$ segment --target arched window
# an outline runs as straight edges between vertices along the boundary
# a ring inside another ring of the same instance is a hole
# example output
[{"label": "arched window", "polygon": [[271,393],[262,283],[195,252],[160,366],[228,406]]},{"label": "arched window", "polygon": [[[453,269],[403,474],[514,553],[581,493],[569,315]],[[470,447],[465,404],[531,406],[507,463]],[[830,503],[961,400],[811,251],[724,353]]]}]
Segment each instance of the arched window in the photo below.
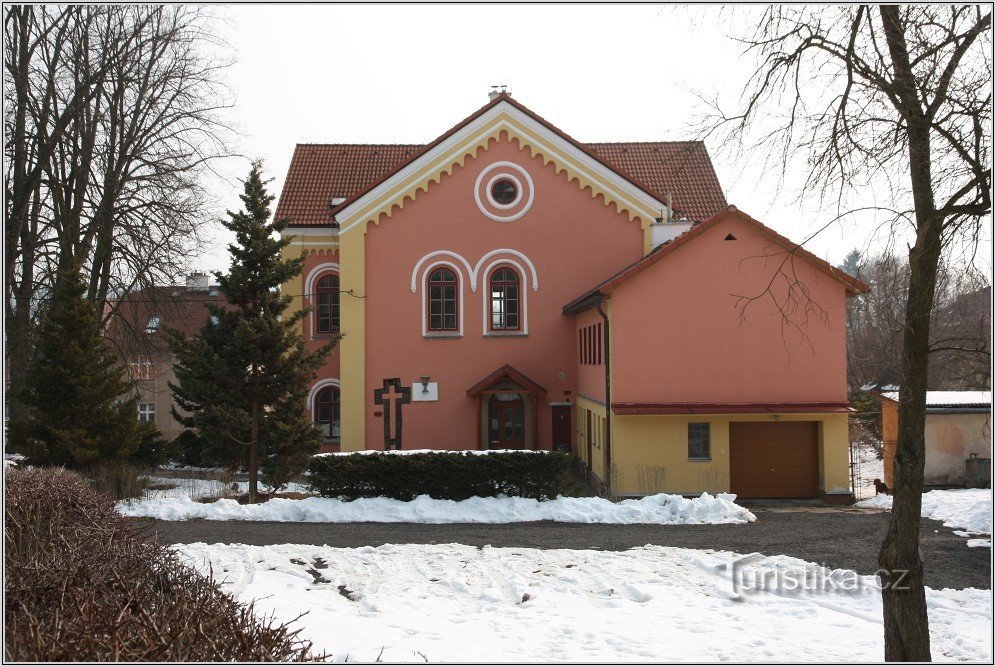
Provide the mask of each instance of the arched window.
[{"label": "arched window", "polygon": [[316,312],[316,333],[331,333],[339,331],[339,277],[333,273],[324,276],[317,282],[315,300],[317,305]]},{"label": "arched window", "polygon": [[340,396],[339,387],[329,386],[320,390],[315,399],[313,413],[316,424],[320,427],[326,440],[338,441],[340,436]]},{"label": "arched window", "polygon": [[458,331],[458,307],[457,280],[453,271],[445,267],[437,267],[430,273],[428,283],[427,318],[429,331]]},{"label": "arched window", "polygon": [[490,275],[489,286],[491,305],[491,330],[498,331],[514,331],[520,329],[520,294],[519,290],[520,282],[519,275],[514,269],[507,267],[499,267]]}]

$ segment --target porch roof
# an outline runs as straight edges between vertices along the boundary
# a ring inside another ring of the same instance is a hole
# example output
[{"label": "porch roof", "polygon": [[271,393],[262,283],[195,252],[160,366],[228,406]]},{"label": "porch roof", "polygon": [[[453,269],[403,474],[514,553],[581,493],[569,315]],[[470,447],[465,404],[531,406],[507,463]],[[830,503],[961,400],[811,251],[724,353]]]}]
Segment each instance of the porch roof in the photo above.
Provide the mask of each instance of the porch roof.
[{"label": "porch roof", "polygon": [[519,385],[528,394],[539,397],[545,396],[547,392],[543,387],[510,365],[506,364],[500,367],[482,379],[467,390],[467,397],[477,397],[502,381],[509,381]]}]

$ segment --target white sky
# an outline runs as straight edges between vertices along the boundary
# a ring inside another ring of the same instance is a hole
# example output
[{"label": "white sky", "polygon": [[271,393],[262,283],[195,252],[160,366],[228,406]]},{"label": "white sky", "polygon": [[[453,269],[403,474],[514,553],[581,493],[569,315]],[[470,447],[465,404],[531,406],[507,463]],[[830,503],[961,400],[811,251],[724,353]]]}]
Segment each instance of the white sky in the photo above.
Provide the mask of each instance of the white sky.
[{"label": "white sky", "polygon": [[[724,33],[739,33],[756,9],[736,8],[717,23],[714,12],[645,6],[306,6],[246,5],[216,8],[224,20],[219,27],[237,62],[225,76],[237,99],[232,116],[239,129],[240,153],[262,158],[278,195],[296,142],[427,143],[486,102],[490,84],[508,83],[515,98],[580,141],[696,139],[687,127],[701,108],[692,91],[719,92],[735,103],[754,65]],[[796,241],[802,241],[833,217],[814,206],[798,207],[792,180],[779,190],[777,179],[726,157],[720,147],[707,143],[728,201]],[[808,249],[836,264],[850,249],[872,243],[873,223],[835,225],[807,244]],[[199,269],[227,269],[226,236],[222,233]],[[216,187],[223,207],[239,206],[235,181]],[[246,175],[249,162],[232,160],[223,169],[232,180]]]}]

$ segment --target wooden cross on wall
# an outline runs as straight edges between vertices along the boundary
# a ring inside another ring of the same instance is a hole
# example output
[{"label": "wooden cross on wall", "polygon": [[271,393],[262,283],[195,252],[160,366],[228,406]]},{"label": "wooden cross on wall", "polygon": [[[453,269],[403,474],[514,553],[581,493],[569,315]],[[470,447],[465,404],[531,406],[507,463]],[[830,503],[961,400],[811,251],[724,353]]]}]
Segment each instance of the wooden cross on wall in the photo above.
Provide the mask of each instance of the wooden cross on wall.
[{"label": "wooden cross on wall", "polygon": [[[374,390],[374,404],[383,406],[384,434],[384,450],[402,449],[402,405],[411,403],[411,387],[403,387],[399,378],[383,379],[383,388]],[[392,424],[392,411],[394,416]]]}]

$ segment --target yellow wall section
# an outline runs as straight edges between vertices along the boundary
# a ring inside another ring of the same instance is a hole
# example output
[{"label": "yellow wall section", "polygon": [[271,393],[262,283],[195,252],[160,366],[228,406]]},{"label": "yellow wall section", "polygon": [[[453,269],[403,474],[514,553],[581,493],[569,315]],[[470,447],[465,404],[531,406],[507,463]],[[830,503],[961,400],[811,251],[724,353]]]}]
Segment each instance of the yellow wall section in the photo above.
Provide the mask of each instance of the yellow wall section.
[{"label": "yellow wall section", "polygon": [[365,448],[365,412],[367,408],[365,398],[365,269],[364,232],[340,237],[340,289],[343,293],[340,299],[340,314],[343,337],[340,344],[341,451],[357,451]]},{"label": "yellow wall section", "polygon": [[[662,491],[683,494],[729,492],[729,422],[734,421],[766,421],[774,419],[774,415],[636,415],[621,416],[615,415],[612,422],[613,492],[617,494],[648,494]],[[777,414],[781,421],[819,421],[820,488],[829,493],[846,493],[850,492],[848,416],[844,414]],[[711,426],[711,461],[689,461],[687,455],[687,426],[688,422],[709,422]]]},{"label": "yellow wall section", "polygon": [[[606,410],[604,404],[595,401],[582,396],[578,396],[576,402],[578,453],[582,459],[600,479],[604,480],[605,472],[605,440]],[[587,427],[589,414],[591,414],[592,436],[593,436],[592,461],[588,461],[588,436]]]}]

